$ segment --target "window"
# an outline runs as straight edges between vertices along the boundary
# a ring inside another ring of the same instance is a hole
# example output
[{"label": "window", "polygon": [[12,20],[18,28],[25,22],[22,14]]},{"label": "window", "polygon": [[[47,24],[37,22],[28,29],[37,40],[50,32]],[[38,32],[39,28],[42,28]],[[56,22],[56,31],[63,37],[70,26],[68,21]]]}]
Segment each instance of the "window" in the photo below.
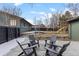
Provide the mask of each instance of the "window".
[{"label": "window", "polygon": [[24,28],[26,26],[25,22],[24,24]]},{"label": "window", "polygon": [[16,20],[10,20],[10,26],[16,26]]}]

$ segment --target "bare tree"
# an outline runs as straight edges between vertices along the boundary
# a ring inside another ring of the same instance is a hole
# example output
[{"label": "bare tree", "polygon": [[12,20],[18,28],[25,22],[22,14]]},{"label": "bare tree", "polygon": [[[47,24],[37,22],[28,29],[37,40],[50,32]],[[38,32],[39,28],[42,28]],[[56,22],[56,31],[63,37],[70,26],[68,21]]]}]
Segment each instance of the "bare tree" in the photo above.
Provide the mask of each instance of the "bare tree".
[{"label": "bare tree", "polygon": [[21,9],[16,7],[11,7],[3,6],[1,10],[5,12],[9,13],[13,15],[20,16],[22,13]]},{"label": "bare tree", "polygon": [[71,4],[67,4],[67,6],[73,13],[75,18],[76,16],[77,18],[79,11],[79,3],[69,3]]},{"label": "bare tree", "polygon": [[67,20],[69,20],[73,18],[73,17],[70,11],[66,11],[65,14],[64,14],[60,16],[60,20],[61,24],[60,23],[61,27],[66,25],[67,24]]},{"label": "bare tree", "polygon": [[40,30],[40,29],[42,26],[43,25],[42,18],[39,18],[39,20],[37,20],[37,24],[39,25],[39,32]]},{"label": "bare tree", "polygon": [[58,26],[59,24],[59,15],[57,14],[52,14],[52,15],[51,19],[48,14],[47,12],[46,15],[43,17],[45,17],[45,21],[44,21],[46,28],[47,26],[47,32],[50,27],[52,30],[52,27],[54,31],[54,28]]},{"label": "bare tree", "polygon": [[57,14],[52,14],[52,17],[50,19],[50,28],[53,28],[53,32],[54,30],[54,29],[58,27],[59,23],[59,15]]},{"label": "bare tree", "polygon": [[60,19],[59,19],[62,14],[62,10],[57,10],[56,13],[52,13],[51,12],[52,16],[49,20],[50,20],[49,25],[49,27],[53,29],[53,32],[56,28],[57,30],[60,26]]},{"label": "bare tree", "polygon": [[46,15],[43,17],[45,17],[45,21],[43,22],[45,22],[45,26],[46,26],[48,32],[49,24],[49,17],[47,12]]},{"label": "bare tree", "polygon": [[[36,25],[38,25],[36,23],[37,19],[36,21],[36,15],[34,18],[34,25]],[[36,31],[36,29],[37,31],[36,26],[34,26],[34,30]]]}]

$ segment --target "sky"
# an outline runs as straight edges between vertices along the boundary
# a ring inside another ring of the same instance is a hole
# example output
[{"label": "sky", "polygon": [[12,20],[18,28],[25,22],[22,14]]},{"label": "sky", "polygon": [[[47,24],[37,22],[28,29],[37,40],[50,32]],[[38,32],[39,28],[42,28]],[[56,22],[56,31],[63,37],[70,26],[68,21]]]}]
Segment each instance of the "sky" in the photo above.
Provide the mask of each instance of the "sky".
[{"label": "sky", "polygon": [[16,7],[21,9],[22,13],[21,17],[25,18],[26,20],[33,24],[34,24],[34,20],[36,16],[36,19],[45,19],[46,14],[48,14],[49,17],[51,17],[52,13],[56,13],[59,12],[59,11],[64,13],[67,9],[68,11],[67,4],[65,3],[30,3],[32,4],[28,3],[0,3],[0,10],[3,6],[12,7],[16,6]]}]

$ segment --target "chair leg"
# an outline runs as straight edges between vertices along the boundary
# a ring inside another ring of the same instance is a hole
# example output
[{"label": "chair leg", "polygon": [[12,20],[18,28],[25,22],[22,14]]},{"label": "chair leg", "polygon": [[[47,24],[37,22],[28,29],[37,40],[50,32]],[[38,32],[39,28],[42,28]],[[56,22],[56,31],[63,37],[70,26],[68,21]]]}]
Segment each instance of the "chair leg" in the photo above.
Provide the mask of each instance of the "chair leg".
[{"label": "chair leg", "polygon": [[63,56],[60,54],[56,55],[59,56]]},{"label": "chair leg", "polygon": [[29,48],[30,46],[30,44],[28,43]]},{"label": "chair leg", "polygon": [[39,40],[37,40],[38,44],[38,47],[40,47],[39,42]]},{"label": "chair leg", "polygon": [[18,56],[20,56],[24,53],[22,51]]},{"label": "chair leg", "polygon": [[33,48],[35,56],[37,56],[36,50],[37,49]]},{"label": "chair leg", "polygon": [[46,52],[45,56],[48,56],[48,50],[46,50]]},{"label": "chair leg", "polygon": [[47,40],[45,40],[45,47],[47,43]]}]

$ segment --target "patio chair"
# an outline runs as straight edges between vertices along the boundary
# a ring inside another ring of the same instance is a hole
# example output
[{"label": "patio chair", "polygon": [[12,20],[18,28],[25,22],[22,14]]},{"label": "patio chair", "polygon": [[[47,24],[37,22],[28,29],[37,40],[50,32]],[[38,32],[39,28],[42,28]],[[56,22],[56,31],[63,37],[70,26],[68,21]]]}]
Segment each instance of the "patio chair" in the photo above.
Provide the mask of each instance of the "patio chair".
[{"label": "patio chair", "polygon": [[45,47],[46,49],[46,56],[62,56],[63,52],[66,51],[67,47],[70,45],[70,41],[69,43],[63,45],[59,51],[56,51],[47,47]]},{"label": "patio chair", "polygon": [[55,35],[53,35],[49,38],[50,42],[51,43],[47,43],[47,40],[45,40],[45,47],[47,45],[51,45],[55,44],[56,40],[57,40],[57,36]]},{"label": "patio chair", "polygon": [[35,45],[25,48],[23,48],[23,47],[16,39],[16,41],[22,50],[24,52],[22,52],[17,56],[21,56],[23,54],[26,56],[30,56],[34,53],[36,57],[37,55],[35,48],[37,46]]},{"label": "patio chair", "polygon": [[30,45],[29,43],[30,46],[34,45],[38,45],[39,48],[39,41],[37,39],[37,42],[34,36],[35,35],[29,35],[29,37]]}]

